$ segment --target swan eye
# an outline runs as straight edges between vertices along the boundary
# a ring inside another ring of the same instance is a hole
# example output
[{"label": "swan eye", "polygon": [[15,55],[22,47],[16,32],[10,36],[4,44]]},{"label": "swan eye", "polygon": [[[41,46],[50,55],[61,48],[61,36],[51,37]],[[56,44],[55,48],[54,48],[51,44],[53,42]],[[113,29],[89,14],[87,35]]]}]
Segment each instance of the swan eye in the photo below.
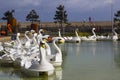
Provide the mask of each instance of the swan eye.
[{"label": "swan eye", "polygon": [[45,43],[40,42],[41,45],[45,45]]},{"label": "swan eye", "polygon": [[62,39],[57,39],[60,40]]},{"label": "swan eye", "polygon": [[58,39],[58,43],[63,43],[63,40],[62,39]]},{"label": "swan eye", "polygon": [[45,31],[41,30],[40,33],[43,34],[44,32]]},{"label": "swan eye", "polygon": [[62,40],[63,39],[58,39],[58,42],[61,42]]}]

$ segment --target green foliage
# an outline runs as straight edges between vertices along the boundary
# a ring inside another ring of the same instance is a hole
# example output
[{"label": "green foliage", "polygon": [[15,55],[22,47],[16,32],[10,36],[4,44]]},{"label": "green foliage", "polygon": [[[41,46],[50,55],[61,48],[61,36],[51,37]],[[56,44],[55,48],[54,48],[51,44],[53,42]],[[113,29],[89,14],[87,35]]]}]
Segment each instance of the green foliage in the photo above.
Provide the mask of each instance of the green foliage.
[{"label": "green foliage", "polygon": [[37,21],[38,21],[39,15],[38,16],[35,10],[31,10],[27,16],[26,17],[26,21],[32,21],[30,22]]},{"label": "green foliage", "polygon": [[[80,37],[83,36],[89,36],[90,34],[91,33],[83,32],[85,33],[81,32],[78,32],[78,34]],[[68,32],[70,33],[66,33],[65,36],[76,36],[74,32]]]},{"label": "green foliage", "polygon": [[78,35],[81,36],[90,36],[90,33],[86,32],[82,33],[84,32],[79,32]]},{"label": "green foliage", "polygon": [[4,17],[0,18],[3,20],[7,20],[8,21],[13,18],[14,18],[13,13],[14,11],[15,13],[15,10],[11,10],[10,12],[9,10],[4,13]]},{"label": "green foliage", "polygon": [[120,11],[117,11],[114,15],[114,26],[119,27],[120,27]]},{"label": "green foliage", "polygon": [[58,24],[67,23],[68,22],[67,17],[67,13],[64,9],[64,6],[63,5],[59,5],[57,8],[55,15],[53,19],[55,20],[54,23],[60,23]]}]

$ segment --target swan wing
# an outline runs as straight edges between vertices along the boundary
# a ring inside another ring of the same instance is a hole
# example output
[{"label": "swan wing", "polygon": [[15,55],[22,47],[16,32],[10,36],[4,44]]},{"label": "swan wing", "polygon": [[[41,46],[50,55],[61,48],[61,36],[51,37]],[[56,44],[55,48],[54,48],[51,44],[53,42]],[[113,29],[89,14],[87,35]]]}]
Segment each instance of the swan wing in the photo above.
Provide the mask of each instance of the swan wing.
[{"label": "swan wing", "polygon": [[31,61],[26,61],[25,64],[25,68],[27,69],[32,65]]}]

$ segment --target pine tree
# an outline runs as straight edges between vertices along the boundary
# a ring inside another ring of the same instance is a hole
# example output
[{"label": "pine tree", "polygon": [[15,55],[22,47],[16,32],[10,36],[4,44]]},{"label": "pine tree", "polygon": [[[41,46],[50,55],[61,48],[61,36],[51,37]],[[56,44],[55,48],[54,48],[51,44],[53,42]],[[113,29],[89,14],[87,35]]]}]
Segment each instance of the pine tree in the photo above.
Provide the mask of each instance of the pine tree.
[{"label": "pine tree", "polygon": [[[14,10],[9,11],[11,10],[9,10],[5,12],[3,18],[2,16],[2,20],[6,20],[7,22],[7,28],[9,29],[6,29],[10,31],[8,32],[11,32],[16,33],[17,29],[17,20],[14,18],[13,13],[16,11]],[[8,26],[9,25],[11,26]]]},{"label": "pine tree", "polygon": [[38,21],[39,15],[38,16],[36,12],[33,8],[33,11],[32,9],[26,17],[26,21],[32,21],[30,22]]},{"label": "pine tree", "polygon": [[118,11],[114,14],[114,26],[116,27],[120,27],[120,10]]},{"label": "pine tree", "polygon": [[64,6],[62,5],[58,5],[60,6],[56,7],[57,9],[55,15],[53,19],[55,20],[54,23],[58,23],[62,26],[60,27],[63,27],[63,23],[67,23],[68,22],[67,18],[67,14],[65,10],[64,11]]},{"label": "pine tree", "polygon": [[13,14],[15,11],[16,10],[11,10],[10,12],[9,10],[4,13],[4,17],[2,17],[2,20],[7,20],[7,23],[9,23],[12,18],[14,18]]},{"label": "pine tree", "polygon": [[31,23],[31,27],[30,25],[31,28],[29,29],[32,29],[36,31],[37,33],[38,31],[38,23],[32,23],[35,22],[39,22],[41,21],[37,19],[39,19],[39,16],[33,8],[33,11],[32,9],[26,17],[26,21],[30,21]]}]

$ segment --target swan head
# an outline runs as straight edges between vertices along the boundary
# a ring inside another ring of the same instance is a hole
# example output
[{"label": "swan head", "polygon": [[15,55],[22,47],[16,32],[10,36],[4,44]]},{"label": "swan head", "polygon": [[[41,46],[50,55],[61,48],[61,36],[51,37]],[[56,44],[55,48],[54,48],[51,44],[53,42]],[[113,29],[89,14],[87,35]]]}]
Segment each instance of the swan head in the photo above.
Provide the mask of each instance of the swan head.
[{"label": "swan head", "polygon": [[112,29],[113,33],[117,28],[116,27]]},{"label": "swan head", "polygon": [[17,36],[20,36],[20,33],[17,33]]},{"label": "swan head", "polygon": [[43,38],[41,39],[45,42],[47,42],[47,38]]},{"label": "swan head", "polygon": [[65,42],[61,39],[58,39],[58,43],[63,43]]},{"label": "swan head", "polygon": [[40,28],[39,33],[43,33],[44,31],[45,30],[41,29]]},{"label": "swan head", "polygon": [[29,32],[30,31],[25,31],[25,34],[28,34]]},{"label": "swan head", "polygon": [[40,47],[45,48],[46,48],[45,43],[45,41],[41,41],[40,43]]},{"label": "swan head", "polygon": [[37,33],[34,33],[35,38],[37,35]]},{"label": "swan head", "polygon": [[95,28],[91,29],[94,30],[95,30]]},{"label": "swan head", "polygon": [[30,32],[33,33],[36,31],[32,29]]},{"label": "swan head", "polygon": [[66,41],[64,39],[60,37],[57,37],[52,40],[55,41],[59,43],[64,43]]},{"label": "swan head", "polygon": [[36,31],[32,29],[31,31],[30,29],[31,34],[34,34],[35,32]]}]

